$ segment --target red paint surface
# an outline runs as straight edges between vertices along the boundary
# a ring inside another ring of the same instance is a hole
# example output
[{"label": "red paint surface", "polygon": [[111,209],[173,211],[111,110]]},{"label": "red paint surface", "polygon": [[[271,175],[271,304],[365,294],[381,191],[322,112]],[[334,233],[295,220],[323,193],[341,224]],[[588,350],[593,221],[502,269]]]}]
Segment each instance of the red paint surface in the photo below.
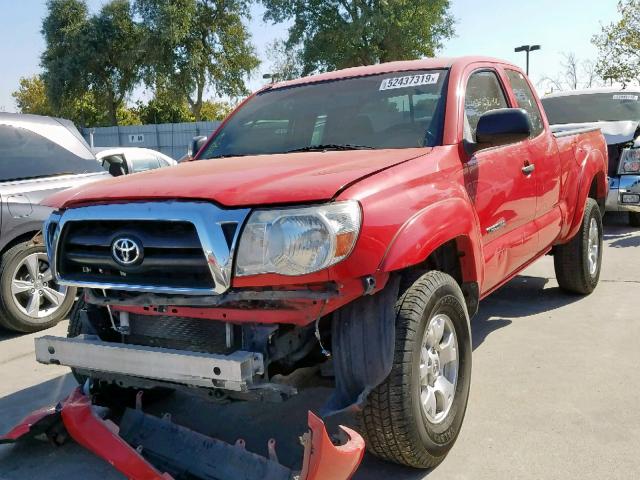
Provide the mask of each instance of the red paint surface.
[{"label": "red paint surface", "polygon": [[0,443],[9,442],[15,442],[20,438],[28,434],[33,426],[41,420],[48,416],[56,414],[56,406],[50,406],[42,408],[31,413],[22,420],[7,433],[4,435],[0,436]]},{"label": "red paint surface", "polygon": [[339,446],[335,446],[327,434],[324,424],[320,418],[309,412],[308,417],[308,422],[311,432],[311,447],[306,446],[302,472],[300,476],[300,480],[347,480],[351,478],[361,463],[365,450],[365,443],[362,437],[356,432],[346,427],[340,427],[348,439],[346,444]]},{"label": "red paint surface", "polygon": [[64,425],[70,436],[78,443],[96,455],[102,458],[131,480],[171,480],[172,478],[169,474],[160,472],[143,458],[140,454],[122,439],[114,430],[115,424],[110,424],[96,416],[92,408],[90,398],[82,394],[78,387],[64,402],[61,413]]},{"label": "red paint surface", "polygon": [[[83,394],[77,387],[66,399],[61,402],[59,411],[65,429],[76,442],[107,462],[131,480],[172,480],[172,476],[159,471],[119,436],[117,425],[96,415],[93,409],[90,397]],[[340,427],[348,439],[344,445],[334,446],[321,419],[308,412],[309,442],[305,447],[301,480],[349,480],[360,464],[365,450],[365,442],[358,433],[346,427]],[[57,414],[58,410],[54,406],[42,408],[30,414],[7,434],[0,438],[6,442],[13,442],[28,433],[32,425],[48,416]]]}]

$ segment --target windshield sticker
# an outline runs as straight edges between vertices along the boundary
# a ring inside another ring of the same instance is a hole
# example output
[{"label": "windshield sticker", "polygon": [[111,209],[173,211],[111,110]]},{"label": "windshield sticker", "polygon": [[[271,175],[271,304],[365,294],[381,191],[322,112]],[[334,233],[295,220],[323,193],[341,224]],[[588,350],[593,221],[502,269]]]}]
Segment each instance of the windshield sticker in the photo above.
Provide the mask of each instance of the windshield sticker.
[{"label": "windshield sticker", "polygon": [[436,84],[439,78],[440,73],[427,73],[429,74],[408,75],[410,76],[397,77],[384,79],[381,84],[379,89],[380,91],[392,89],[425,85]]},{"label": "windshield sticker", "polygon": [[618,95],[613,95],[613,100],[627,100],[638,101],[639,97],[638,95],[622,94],[616,94]]}]

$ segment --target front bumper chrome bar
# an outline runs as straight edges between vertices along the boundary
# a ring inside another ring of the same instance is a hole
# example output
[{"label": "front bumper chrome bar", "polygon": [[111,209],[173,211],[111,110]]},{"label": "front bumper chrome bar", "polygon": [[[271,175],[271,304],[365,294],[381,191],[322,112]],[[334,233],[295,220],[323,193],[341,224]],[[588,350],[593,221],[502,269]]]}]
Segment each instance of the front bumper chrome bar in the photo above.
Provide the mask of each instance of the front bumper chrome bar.
[{"label": "front bumper chrome bar", "polygon": [[94,336],[81,335],[73,338],[46,336],[35,340],[36,361],[46,364],[57,364],[85,370],[143,378],[198,387],[219,388],[234,391],[247,391],[252,384],[254,376],[264,374],[264,364],[262,355],[254,352],[238,351],[225,355],[191,352],[162,348],[105,342]]}]

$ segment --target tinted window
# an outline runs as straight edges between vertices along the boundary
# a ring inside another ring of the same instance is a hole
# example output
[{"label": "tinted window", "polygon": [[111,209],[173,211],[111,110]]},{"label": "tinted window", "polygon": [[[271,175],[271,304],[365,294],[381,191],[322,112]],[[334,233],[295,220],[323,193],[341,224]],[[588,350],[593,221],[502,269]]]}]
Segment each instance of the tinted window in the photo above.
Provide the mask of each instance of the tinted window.
[{"label": "tinted window", "polygon": [[513,91],[516,98],[518,107],[523,108],[529,115],[532,126],[532,136],[538,136],[544,129],[543,120],[534,95],[531,90],[528,83],[521,73],[511,70],[506,70],[507,77],[508,77]]},{"label": "tinted window", "polygon": [[377,149],[421,147],[440,144],[442,131],[447,70],[430,70],[429,71],[399,72],[266,90],[250,100],[233,115],[199,157],[204,159],[224,156],[281,153],[322,144],[359,145]]},{"label": "tinted window", "polygon": [[[54,142],[30,130],[14,126],[0,125],[0,181],[16,180],[67,174],[76,174],[96,172],[102,172],[100,164],[93,157],[89,158],[79,156]],[[77,151],[86,151],[83,145],[78,145]],[[45,125],[40,128],[47,128]]]},{"label": "tinted window", "polygon": [[491,71],[480,71],[471,75],[468,81],[465,96],[465,138],[470,141],[475,141],[475,133],[479,119],[483,114],[490,110],[502,108],[507,108],[508,105],[503,91],[495,72]]},{"label": "tinted window", "polygon": [[640,121],[640,92],[624,92],[618,92],[561,96],[541,99],[550,124],[583,123],[605,121]]}]

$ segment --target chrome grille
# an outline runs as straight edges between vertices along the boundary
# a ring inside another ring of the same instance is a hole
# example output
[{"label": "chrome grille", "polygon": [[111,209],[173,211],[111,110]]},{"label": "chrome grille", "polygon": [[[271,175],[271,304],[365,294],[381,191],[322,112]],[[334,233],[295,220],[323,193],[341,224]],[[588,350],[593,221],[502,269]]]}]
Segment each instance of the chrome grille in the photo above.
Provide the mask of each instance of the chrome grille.
[{"label": "chrome grille", "polygon": [[[93,288],[164,293],[199,294],[223,293],[230,287],[233,254],[241,226],[248,213],[248,209],[226,210],[204,202],[182,202],[174,201],[100,205],[76,208],[52,214],[44,228],[48,252],[58,280],[61,284]],[[130,265],[119,264],[113,256],[112,245],[117,238],[134,238],[145,251],[140,261]]]},{"label": "chrome grille", "polygon": [[[111,283],[125,281],[129,283],[181,288],[195,287],[213,289],[213,281],[194,225],[187,222],[141,221],[130,222],[122,221],[83,221],[70,223],[62,234],[58,267],[59,274],[66,278],[76,278],[104,283]],[[112,245],[118,237],[134,238],[144,246],[144,255],[140,263],[124,266],[117,263],[112,255]]]}]

